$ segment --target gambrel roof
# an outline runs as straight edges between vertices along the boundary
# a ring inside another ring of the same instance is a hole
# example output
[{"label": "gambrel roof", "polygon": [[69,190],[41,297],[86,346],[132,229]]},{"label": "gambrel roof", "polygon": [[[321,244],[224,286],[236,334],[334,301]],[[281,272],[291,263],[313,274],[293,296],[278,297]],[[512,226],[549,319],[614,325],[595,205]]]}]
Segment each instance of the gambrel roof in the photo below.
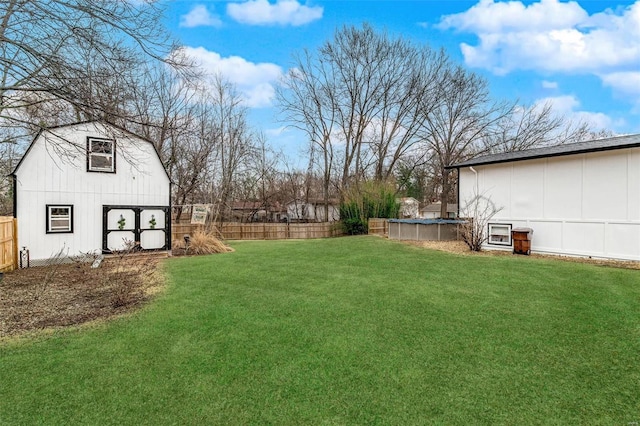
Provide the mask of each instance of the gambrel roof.
[{"label": "gambrel roof", "polygon": [[33,146],[38,140],[43,133],[53,131],[57,129],[62,129],[91,124],[95,125],[98,132],[99,130],[97,126],[101,126],[105,129],[109,129],[121,135],[125,135],[128,137],[137,139],[150,144],[153,148],[162,166],[167,177],[170,178],[169,174],[167,170],[153,141],[133,133],[121,127],[103,122],[98,120],[89,120],[66,124],[41,128],[36,134],[13,170],[9,176],[15,176],[17,172],[24,160],[29,154]]}]

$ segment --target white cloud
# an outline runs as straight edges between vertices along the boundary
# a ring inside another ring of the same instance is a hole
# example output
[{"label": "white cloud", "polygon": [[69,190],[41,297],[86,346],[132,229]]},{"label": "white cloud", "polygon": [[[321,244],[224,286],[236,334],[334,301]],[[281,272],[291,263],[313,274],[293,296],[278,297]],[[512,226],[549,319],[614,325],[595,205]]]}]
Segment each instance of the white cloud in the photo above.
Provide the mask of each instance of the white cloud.
[{"label": "white cloud", "polygon": [[612,87],[616,91],[634,95],[638,103],[640,104],[640,71],[629,71],[627,72],[616,72],[603,75],[601,77],[605,85]]},{"label": "white cloud", "polygon": [[521,1],[497,2],[490,0],[482,0],[467,11],[462,13],[444,16],[439,24],[440,28],[453,28],[463,31],[479,34],[492,34],[518,32],[523,29],[534,30],[539,32],[572,27],[583,22],[589,15],[575,2],[561,3],[556,0],[545,0],[526,6]]},{"label": "white cloud", "polygon": [[[460,46],[466,62],[470,66],[488,69],[497,74],[505,74],[516,69],[524,69],[549,72],[586,73],[602,76],[638,70],[640,62],[640,0],[626,7],[614,11],[610,9],[590,16],[576,1],[541,0],[526,6],[520,1],[497,2],[493,0],[482,0],[466,12],[442,17],[439,25],[440,29],[453,29],[477,35],[479,42],[475,45],[464,43]],[[619,89],[628,91],[630,87],[624,86]],[[606,84],[613,85],[603,78]]]},{"label": "white cloud", "polygon": [[323,14],[323,8],[319,6],[310,6],[302,5],[296,0],[278,0],[273,5],[267,0],[250,0],[242,3],[229,3],[227,6],[227,12],[232,18],[241,23],[252,25],[285,25],[300,26],[321,18]]},{"label": "white cloud", "polygon": [[214,75],[219,74],[235,85],[242,95],[246,106],[255,108],[271,106],[275,93],[275,86],[283,74],[281,67],[271,63],[254,63],[238,56],[223,57],[218,53],[209,51],[202,47],[184,47],[183,52],[186,56],[194,59],[208,75]]},{"label": "white cloud", "polygon": [[179,27],[185,27],[190,28],[202,26],[213,26],[215,27],[223,25],[220,19],[217,15],[211,13],[206,6],[202,5],[196,5],[190,12],[185,15],[181,16]]},{"label": "white cloud", "polygon": [[558,87],[558,83],[553,81],[543,80],[542,83],[542,87],[546,89],[557,89]]},{"label": "white cloud", "polygon": [[576,123],[581,122],[586,122],[594,129],[612,129],[616,124],[612,118],[603,113],[580,110],[580,101],[574,95],[562,95],[564,96],[550,97],[537,100],[535,105],[540,106],[547,104],[551,104],[553,110],[556,114]]}]

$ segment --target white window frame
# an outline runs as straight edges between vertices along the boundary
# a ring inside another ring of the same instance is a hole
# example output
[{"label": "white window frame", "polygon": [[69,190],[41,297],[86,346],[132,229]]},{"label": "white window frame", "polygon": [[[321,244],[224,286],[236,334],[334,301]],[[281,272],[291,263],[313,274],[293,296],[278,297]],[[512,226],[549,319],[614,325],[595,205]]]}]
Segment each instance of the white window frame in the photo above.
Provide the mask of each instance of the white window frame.
[{"label": "white window frame", "polygon": [[[87,137],[87,171],[92,172],[98,172],[115,173],[115,152],[116,148],[115,144],[115,140],[111,139],[102,138],[94,137]],[[96,152],[92,152],[93,142],[98,142],[103,143],[107,142],[111,144],[111,153]],[[94,166],[92,161],[94,157],[108,158],[112,160],[110,162],[111,166],[109,167],[100,167]]]},{"label": "white window frame", "polygon": [[[73,205],[46,205],[46,234],[55,233],[73,233]],[[67,220],[67,226],[62,227],[60,226],[54,227],[52,223],[54,219],[55,220]],[[54,215],[52,211],[54,209],[66,209],[68,213]]]},{"label": "white window frame", "polygon": [[[511,224],[499,223],[488,223],[488,234],[487,242],[489,245],[512,246],[512,233],[511,235],[512,226]],[[507,233],[497,233],[493,228],[506,228]],[[506,241],[502,241],[502,237],[506,237]],[[500,237],[496,238],[493,237]]]}]

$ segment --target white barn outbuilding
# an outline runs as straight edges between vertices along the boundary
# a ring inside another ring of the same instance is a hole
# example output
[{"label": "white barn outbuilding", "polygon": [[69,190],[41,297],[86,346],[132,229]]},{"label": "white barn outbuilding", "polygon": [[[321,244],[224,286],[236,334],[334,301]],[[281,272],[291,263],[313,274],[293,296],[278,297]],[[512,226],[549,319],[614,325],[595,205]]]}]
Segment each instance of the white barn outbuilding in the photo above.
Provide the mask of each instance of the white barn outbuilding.
[{"label": "white barn outbuilding", "polygon": [[484,156],[450,166],[458,170],[460,215],[464,216],[465,207],[477,194],[491,201],[499,211],[494,215],[487,226],[488,240],[483,247],[487,249],[513,249],[511,229],[523,227],[532,229],[531,248],[532,252],[626,260],[640,260],[640,135],[631,135],[515,152]]},{"label": "white barn outbuilding", "polygon": [[96,122],[88,122],[46,129],[39,132],[12,173],[14,184],[14,215],[18,220],[18,242],[20,249],[27,248],[33,265],[60,253],[67,256],[99,252],[106,253],[124,248],[131,243],[144,250],[170,250],[170,180],[153,144],[117,128]]}]

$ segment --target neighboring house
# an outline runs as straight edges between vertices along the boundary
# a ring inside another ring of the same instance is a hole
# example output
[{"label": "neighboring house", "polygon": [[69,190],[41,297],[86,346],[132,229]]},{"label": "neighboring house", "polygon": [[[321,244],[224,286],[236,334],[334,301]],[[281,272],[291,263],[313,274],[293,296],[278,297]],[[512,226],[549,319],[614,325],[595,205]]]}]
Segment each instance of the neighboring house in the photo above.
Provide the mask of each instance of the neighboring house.
[{"label": "neighboring house", "polygon": [[489,239],[484,248],[513,248],[511,229],[518,227],[532,228],[531,248],[534,252],[631,260],[640,260],[640,134],[487,156],[449,166],[459,170],[459,201],[461,212],[474,196],[479,195],[490,201],[499,209],[488,225]]},{"label": "neighboring house", "polygon": [[338,202],[334,200],[329,200],[328,213],[328,219],[325,214],[325,204],[324,200],[311,199],[307,200],[297,199],[287,203],[287,217],[289,222],[325,222],[338,221],[340,218]]},{"label": "neighboring house", "polygon": [[[420,217],[426,219],[430,219],[441,218],[441,202],[436,202],[426,206],[420,210]],[[457,217],[458,209],[458,204],[447,203],[447,219],[454,219]]]},{"label": "neighboring house", "polygon": [[404,197],[396,199],[396,203],[400,204],[399,212],[398,214],[401,219],[415,218],[419,218],[419,201],[412,197]]},{"label": "neighboring house", "polygon": [[242,201],[233,201],[231,204],[230,220],[240,222],[280,222],[282,217],[286,216],[284,209],[281,206],[279,202],[271,203],[266,204],[262,202],[256,201],[240,200]]},{"label": "neighboring house", "polygon": [[105,253],[124,248],[132,241],[141,249],[170,249],[170,180],[153,144],[124,131],[96,122],[90,122],[51,128],[39,132],[12,173],[14,184],[14,215],[18,220],[18,247],[28,249],[32,262],[50,258],[60,253],[69,256],[98,251]]}]

